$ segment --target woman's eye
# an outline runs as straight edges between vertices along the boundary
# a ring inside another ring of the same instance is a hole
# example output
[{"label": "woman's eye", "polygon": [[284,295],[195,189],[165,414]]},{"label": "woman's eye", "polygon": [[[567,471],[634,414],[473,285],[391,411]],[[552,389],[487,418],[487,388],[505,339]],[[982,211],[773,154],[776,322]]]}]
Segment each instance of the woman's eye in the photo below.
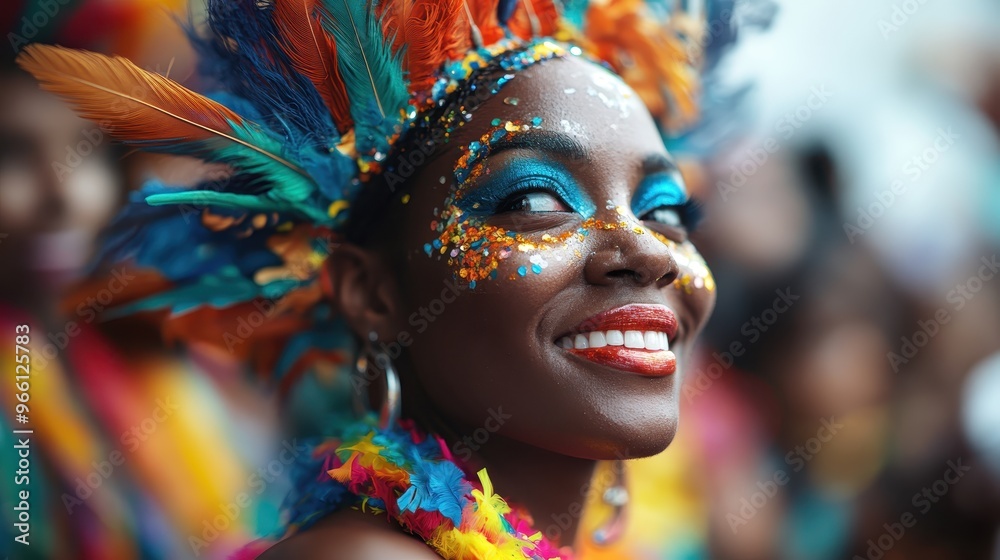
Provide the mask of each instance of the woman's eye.
[{"label": "woman's eye", "polygon": [[648,212],[640,218],[644,221],[653,221],[669,227],[680,228],[684,227],[683,219],[677,206],[660,206]]},{"label": "woman's eye", "polygon": [[554,195],[546,192],[536,191],[513,195],[509,197],[498,206],[497,213],[514,212],[572,212],[568,205]]}]

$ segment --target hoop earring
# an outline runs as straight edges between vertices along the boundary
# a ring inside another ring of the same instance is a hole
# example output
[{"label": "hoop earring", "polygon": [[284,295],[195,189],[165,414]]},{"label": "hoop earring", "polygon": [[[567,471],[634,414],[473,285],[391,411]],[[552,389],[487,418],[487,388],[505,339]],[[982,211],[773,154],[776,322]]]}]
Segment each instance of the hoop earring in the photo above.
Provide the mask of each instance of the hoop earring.
[{"label": "hoop earring", "polygon": [[626,515],[626,510],[629,500],[629,493],[626,485],[625,464],[623,460],[617,459],[611,465],[615,475],[614,482],[602,493],[602,502],[612,508],[611,515],[605,523],[594,530],[591,537],[595,544],[602,546],[610,544],[618,540],[624,534]]},{"label": "hoop earring", "polygon": [[[371,410],[367,391],[363,390],[380,376],[379,369],[384,377],[384,398],[377,411],[379,422],[379,427],[384,430],[394,428],[399,420],[401,409],[401,387],[398,376],[391,359],[385,352],[377,348],[372,344],[378,340],[376,333],[371,331],[363,349],[359,354],[355,364],[356,375],[360,377],[355,386],[360,389],[355,392],[354,399],[355,410],[359,415]],[[373,370],[374,374],[369,374],[369,369]]]}]

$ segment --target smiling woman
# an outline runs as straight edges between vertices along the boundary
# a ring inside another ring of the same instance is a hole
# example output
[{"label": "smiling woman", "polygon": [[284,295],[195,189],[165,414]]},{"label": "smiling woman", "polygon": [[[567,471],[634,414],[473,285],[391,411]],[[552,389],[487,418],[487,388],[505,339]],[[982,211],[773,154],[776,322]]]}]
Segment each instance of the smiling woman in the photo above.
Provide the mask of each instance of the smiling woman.
[{"label": "smiling woman", "polygon": [[[285,388],[317,362],[344,362],[344,352],[357,349],[350,386],[359,411],[353,421],[324,429],[332,437],[315,442],[287,503],[287,530],[265,558],[569,558],[583,538],[605,544],[620,536],[627,497],[619,466],[602,491],[608,521],[591,534],[577,534],[581,490],[590,487],[600,464],[653,455],[668,447],[678,421],[678,374],[714,304],[714,281],[687,235],[697,222],[696,210],[661,132],[692,117],[694,88],[689,52],[677,33],[689,16],[636,0],[593,2],[502,1],[294,2],[211,2],[211,35],[199,42],[230,90],[210,100],[120,60],[40,46],[28,47],[21,64],[124,142],[228,164],[234,172],[227,182],[184,191],[153,184],[119,222],[105,259],[130,258],[158,269],[174,284],[116,312],[169,308],[177,314],[167,326],[186,337],[218,341],[230,323],[265,298],[273,307],[274,322],[254,333],[251,358],[280,377]],[[203,220],[174,245],[160,237],[184,218],[164,204],[196,204]]]}]

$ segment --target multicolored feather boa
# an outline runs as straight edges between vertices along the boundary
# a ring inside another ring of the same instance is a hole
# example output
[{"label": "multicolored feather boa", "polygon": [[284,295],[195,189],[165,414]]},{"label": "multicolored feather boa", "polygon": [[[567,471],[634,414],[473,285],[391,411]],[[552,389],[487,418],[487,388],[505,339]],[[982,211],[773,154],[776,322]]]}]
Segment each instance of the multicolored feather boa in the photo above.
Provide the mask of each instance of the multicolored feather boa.
[{"label": "multicolored feather boa", "polygon": [[571,560],[569,548],[558,548],[532,527],[531,517],[523,510],[512,506],[496,493],[485,469],[479,470],[475,479],[461,467],[441,438],[435,435],[426,435],[409,422],[401,422],[399,428],[379,430],[370,420],[353,425],[339,440],[326,440],[316,445],[308,462],[296,465],[293,496],[287,502],[289,528],[285,536],[306,528],[327,514],[348,507],[376,514],[385,514],[407,531],[421,538],[443,558],[459,560],[501,559]]}]

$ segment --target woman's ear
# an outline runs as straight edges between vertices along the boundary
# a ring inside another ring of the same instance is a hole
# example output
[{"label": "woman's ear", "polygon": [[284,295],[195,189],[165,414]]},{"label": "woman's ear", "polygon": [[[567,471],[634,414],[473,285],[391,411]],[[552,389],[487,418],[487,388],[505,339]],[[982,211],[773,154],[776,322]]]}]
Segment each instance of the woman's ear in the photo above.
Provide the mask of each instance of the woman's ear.
[{"label": "woman's ear", "polygon": [[396,336],[394,329],[396,314],[399,309],[399,294],[394,274],[378,253],[350,243],[342,243],[332,252],[325,265],[324,275],[327,280],[324,287],[327,295],[355,332],[363,336],[374,330],[381,340],[387,340]]}]

